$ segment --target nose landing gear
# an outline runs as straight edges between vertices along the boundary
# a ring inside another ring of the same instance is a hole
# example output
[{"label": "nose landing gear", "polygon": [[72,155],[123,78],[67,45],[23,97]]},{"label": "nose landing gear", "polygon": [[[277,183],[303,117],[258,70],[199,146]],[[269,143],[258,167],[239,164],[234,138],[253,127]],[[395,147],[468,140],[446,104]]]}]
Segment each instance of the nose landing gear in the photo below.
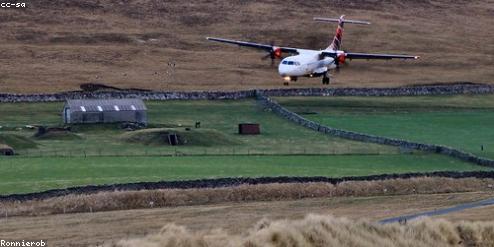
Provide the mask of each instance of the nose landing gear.
[{"label": "nose landing gear", "polygon": [[288,83],[292,81],[296,82],[298,78],[297,77],[293,77],[287,76],[288,77],[284,77],[284,85],[287,86],[290,84]]}]

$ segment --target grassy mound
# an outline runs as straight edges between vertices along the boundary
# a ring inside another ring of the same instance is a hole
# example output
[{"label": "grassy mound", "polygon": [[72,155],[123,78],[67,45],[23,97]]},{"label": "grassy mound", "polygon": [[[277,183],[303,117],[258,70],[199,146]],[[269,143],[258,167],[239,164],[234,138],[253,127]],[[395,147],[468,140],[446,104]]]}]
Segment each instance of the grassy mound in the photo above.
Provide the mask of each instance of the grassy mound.
[{"label": "grassy mound", "polygon": [[23,149],[36,148],[37,144],[28,138],[18,135],[14,134],[0,133],[0,144],[5,144],[15,149]]},{"label": "grassy mound", "polygon": [[109,131],[120,130],[119,123],[93,123],[89,124],[73,124],[70,126],[72,132],[80,133],[91,132],[100,132]]},{"label": "grassy mound", "polygon": [[193,232],[182,226],[178,226],[172,223],[164,226],[159,233],[142,238],[120,240],[115,246],[220,246],[351,246],[481,246],[491,246],[486,243],[494,243],[494,222],[454,222],[438,219],[422,219],[403,225],[398,224],[382,225],[364,220],[351,220],[344,218],[337,218],[332,216],[308,215],[302,220],[280,220],[272,221],[264,219],[259,222],[244,235],[230,234],[221,228],[205,232]]},{"label": "grassy mound", "polygon": [[239,143],[219,131],[211,129],[193,129],[189,130],[174,128],[150,128],[152,129],[147,129],[124,133],[121,137],[121,139],[127,142],[138,143],[149,145],[169,145],[168,138],[169,134],[177,134],[179,145],[202,146],[231,145],[237,144]]},{"label": "grassy mound", "polygon": [[34,136],[35,139],[44,140],[75,140],[82,139],[82,137],[74,133],[67,131],[50,131],[40,135]]}]

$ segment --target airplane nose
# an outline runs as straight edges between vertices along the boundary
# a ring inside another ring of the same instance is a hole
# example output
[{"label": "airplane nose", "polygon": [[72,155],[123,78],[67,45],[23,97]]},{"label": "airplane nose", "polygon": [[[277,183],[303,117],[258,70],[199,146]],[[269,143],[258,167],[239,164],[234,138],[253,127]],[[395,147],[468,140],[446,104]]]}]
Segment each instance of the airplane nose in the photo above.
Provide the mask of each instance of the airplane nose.
[{"label": "airplane nose", "polygon": [[278,67],[278,71],[281,76],[286,76],[286,75],[288,72],[288,70],[285,65],[284,65],[280,63],[280,65]]}]

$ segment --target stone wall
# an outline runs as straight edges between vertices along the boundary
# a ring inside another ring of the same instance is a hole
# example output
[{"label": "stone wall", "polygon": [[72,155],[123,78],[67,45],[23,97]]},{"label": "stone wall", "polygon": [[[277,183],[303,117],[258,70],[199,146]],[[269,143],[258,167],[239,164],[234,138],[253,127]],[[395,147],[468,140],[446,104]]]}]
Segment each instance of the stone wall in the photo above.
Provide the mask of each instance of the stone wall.
[{"label": "stone wall", "polygon": [[375,181],[393,179],[405,179],[423,177],[469,178],[494,178],[494,171],[488,171],[458,172],[448,171],[440,172],[409,173],[399,174],[387,174],[363,176],[353,176],[337,178],[325,177],[269,177],[249,178],[245,177],[231,178],[203,179],[196,180],[176,181],[144,182],[119,184],[101,185],[92,185],[72,187],[63,189],[56,189],[38,192],[22,194],[0,195],[0,202],[38,200],[69,195],[88,194],[93,194],[101,192],[124,191],[146,190],[169,189],[215,188],[230,187],[234,186],[278,183],[305,183],[322,182],[336,184],[348,181]]},{"label": "stone wall", "polygon": [[[109,91],[91,92],[77,91],[48,94],[22,94],[0,93],[0,102],[51,102],[64,101],[67,99],[91,99],[126,98],[140,98],[146,100],[211,100],[234,99],[239,99],[255,97],[256,90],[251,90],[228,92],[203,91],[195,92],[169,92],[151,91],[129,90],[122,90],[120,91]],[[446,84],[415,86],[388,88],[290,88],[257,90],[257,91],[269,96],[408,96],[431,95],[477,94],[483,94],[494,93],[494,86],[483,84],[461,83]]]},{"label": "stone wall", "polygon": [[406,150],[417,150],[434,153],[442,154],[465,161],[474,163],[483,166],[494,167],[494,160],[479,157],[469,153],[445,146],[432,144],[427,144],[398,139],[384,137],[361,133],[339,129],[323,125],[307,119],[281,106],[275,101],[264,95],[262,91],[258,91],[256,95],[258,103],[262,105],[265,108],[270,110],[281,117],[310,129],[330,135],[346,139],[364,142],[374,143],[399,147]]},{"label": "stone wall", "polygon": [[216,100],[231,99],[233,100],[247,98],[253,98],[255,95],[255,90],[244,90],[246,91],[224,92],[212,92],[208,91],[200,92],[176,92],[132,91],[118,91],[96,92],[89,92],[77,91],[47,94],[16,94],[0,93],[0,102],[49,102],[57,102],[64,101],[68,99],[88,99],[131,98],[139,98],[145,100]]},{"label": "stone wall", "polygon": [[261,93],[268,96],[414,96],[437,95],[477,94],[485,94],[494,93],[494,86],[485,84],[477,84],[465,82],[457,82],[459,83],[449,84],[423,85],[388,88],[313,88],[291,89],[280,89],[260,90]]}]

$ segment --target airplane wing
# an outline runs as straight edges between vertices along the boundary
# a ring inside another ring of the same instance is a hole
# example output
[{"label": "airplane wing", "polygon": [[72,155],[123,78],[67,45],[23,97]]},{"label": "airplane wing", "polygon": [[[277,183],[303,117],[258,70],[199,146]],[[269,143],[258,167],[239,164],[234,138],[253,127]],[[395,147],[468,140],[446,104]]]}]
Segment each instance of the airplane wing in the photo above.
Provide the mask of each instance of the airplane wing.
[{"label": "airplane wing", "polygon": [[272,45],[257,43],[251,42],[241,41],[226,39],[220,38],[208,37],[205,39],[212,41],[231,44],[253,48],[264,50],[270,52],[278,49],[282,52],[291,53],[298,53],[297,48],[284,47],[280,47]]},{"label": "airplane wing", "polygon": [[419,59],[419,56],[404,55],[388,54],[380,54],[362,53],[345,53],[345,57],[349,59]]},{"label": "airplane wing", "polygon": [[[383,54],[363,53],[359,53],[345,52],[345,58],[350,59],[368,59],[366,60],[375,59],[387,60],[392,59],[419,59],[419,56],[404,55],[392,54]],[[324,56],[335,57],[339,55],[335,52],[324,52],[322,53]]]}]

